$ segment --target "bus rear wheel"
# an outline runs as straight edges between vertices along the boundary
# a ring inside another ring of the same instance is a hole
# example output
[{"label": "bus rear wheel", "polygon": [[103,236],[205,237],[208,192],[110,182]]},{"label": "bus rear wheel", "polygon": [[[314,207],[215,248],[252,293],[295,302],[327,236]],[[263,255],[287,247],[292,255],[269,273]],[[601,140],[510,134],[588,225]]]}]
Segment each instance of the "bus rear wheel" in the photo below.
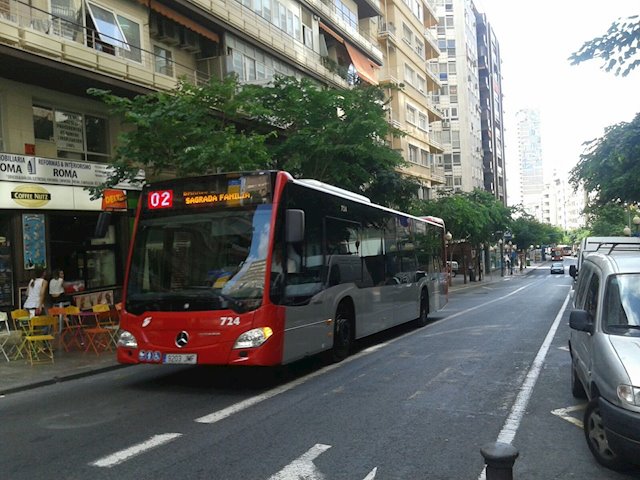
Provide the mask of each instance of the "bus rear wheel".
[{"label": "bus rear wheel", "polygon": [[428,323],[429,303],[428,293],[426,289],[422,289],[420,296],[420,309],[419,316],[416,320],[415,323],[417,327],[424,327]]},{"label": "bus rear wheel", "polygon": [[353,323],[350,312],[346,305],[343,304],[339,306],[335,316],[333,347],[331,351],[331,360],[336,363],[341,361],[348,357],[352,348],[354,335],[353,328]]}]

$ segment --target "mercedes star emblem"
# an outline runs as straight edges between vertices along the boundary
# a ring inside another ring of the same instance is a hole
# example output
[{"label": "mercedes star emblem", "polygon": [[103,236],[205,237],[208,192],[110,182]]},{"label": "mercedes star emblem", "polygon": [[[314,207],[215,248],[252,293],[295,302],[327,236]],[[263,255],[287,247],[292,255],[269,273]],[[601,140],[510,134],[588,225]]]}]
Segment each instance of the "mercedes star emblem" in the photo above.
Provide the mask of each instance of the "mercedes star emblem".
[{"label": "mercedes star emblem", "polygon": [[176,338],[175,343],[178,348],[182,348],[187,345],[187,344],[189,340],[189,336],[187,332],[186,331],[183,331],[179,332]]}]

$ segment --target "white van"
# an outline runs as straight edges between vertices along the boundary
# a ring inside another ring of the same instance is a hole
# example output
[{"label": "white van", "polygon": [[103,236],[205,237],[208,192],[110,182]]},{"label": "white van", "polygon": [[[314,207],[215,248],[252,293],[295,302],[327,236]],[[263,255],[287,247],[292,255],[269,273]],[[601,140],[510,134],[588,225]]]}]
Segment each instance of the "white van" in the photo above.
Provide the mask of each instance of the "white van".
[{"label": "white van", "polygon": [[640,246],[626,244],[609,247],[586,255],[580,273],[573,298],[573,309],[569,315],[570,327],[569,349],[571,356],[571,390],[575,397],[589,399],[584,415],[584,434],[591,452],[600,464],[613,469],[626,469],[629,464],[640,465],[640,354],[640,257]]}]

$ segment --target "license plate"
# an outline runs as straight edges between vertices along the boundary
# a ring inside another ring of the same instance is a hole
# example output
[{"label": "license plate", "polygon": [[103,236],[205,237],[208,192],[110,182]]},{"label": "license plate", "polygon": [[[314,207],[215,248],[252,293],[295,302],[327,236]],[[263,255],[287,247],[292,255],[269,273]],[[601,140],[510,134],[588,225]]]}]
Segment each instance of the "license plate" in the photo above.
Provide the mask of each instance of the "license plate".
[{"label": "license plate", "polygon": [[197,354],[165,354],[163,360],[163,364],[197,364]]}]

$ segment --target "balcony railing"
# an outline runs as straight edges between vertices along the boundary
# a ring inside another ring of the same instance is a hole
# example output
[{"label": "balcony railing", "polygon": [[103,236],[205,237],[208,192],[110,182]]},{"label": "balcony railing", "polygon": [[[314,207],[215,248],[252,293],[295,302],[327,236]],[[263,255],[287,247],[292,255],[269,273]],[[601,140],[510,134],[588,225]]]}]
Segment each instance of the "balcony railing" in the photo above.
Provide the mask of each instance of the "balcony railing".
[{"label": "balcony railing", "polygon": [[12,24],[18,27],[18,40],[12,42],[4,35],[0,35],[0,43],[17,43],[21,47],[27,50],[35,50],[39,54],[63,59],[70,63],[105,71],[120,76],[125,75],[130,81],[163,88],[172,88],[177,82],[177,78],[182,78],[194,84],[202,84],[208,82],[211,77],[196,68],[184,65],[164,56],[159,55],[105,34],[27,4],[18,0],[4,0],[0,5],[0,29],[2,24],[8,25]]}]

